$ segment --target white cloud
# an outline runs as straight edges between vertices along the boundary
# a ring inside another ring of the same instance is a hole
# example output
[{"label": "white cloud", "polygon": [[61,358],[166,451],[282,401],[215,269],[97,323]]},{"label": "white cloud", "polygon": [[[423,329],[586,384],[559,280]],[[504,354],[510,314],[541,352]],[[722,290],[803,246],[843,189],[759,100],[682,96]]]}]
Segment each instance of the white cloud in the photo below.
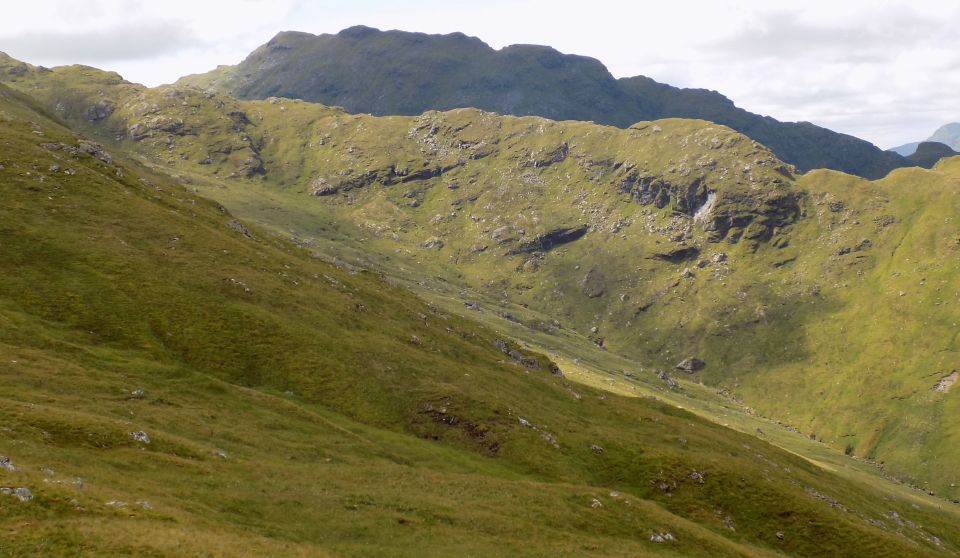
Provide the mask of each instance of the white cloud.
[{"label": "white cloud", "polygon": [[960,107],[955,92],[960,90],[960,58],[954,48],[960,41],[960,5],[953,0],[776,0],[674,0],[656,3],[619,0],[488,0],[482,3],[462,0],[392,2],[385,0],[89,0],[84,3],[58,0],[6,7],[0,49],[38,64],[88,63],[121,72],[128,79],[154,85],[237,61],[282,29],[331,34],[358,23],[380,28],[440,33],[458,31],[477,36],[495,48],[517,43],[548,44],[562,51],[601,59],[616,76],[646,75],[673,85],[706,88],[722,92],[743,108],[785,120],[806,120],[868,139],[884,147],[924,138],[942,123],[960,119]]},{"label": "white cloud", "polygon": [[[3,37],[4,48],[27,60],[62,60],[99,62],[104,61],[116,61],[120,55],[126,60],[151,59],[161,55],[173,53],[202,44],[198,37],[187,28],[178,23],[169,21],[154,21],[101,30],[71,31],[48,30],[32,31]],[[123,45],[123,50],[118,52],[118,45]]]}]

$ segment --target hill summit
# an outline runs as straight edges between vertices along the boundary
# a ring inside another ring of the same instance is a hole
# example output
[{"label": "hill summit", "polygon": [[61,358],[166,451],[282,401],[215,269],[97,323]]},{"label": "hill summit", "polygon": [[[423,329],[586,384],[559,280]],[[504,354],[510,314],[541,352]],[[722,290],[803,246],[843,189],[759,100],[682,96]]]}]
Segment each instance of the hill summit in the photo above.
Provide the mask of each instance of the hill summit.
[{"label": "hill summit", "polygon": [[565,54],[545,45],[511,45],[497,51],[477,38],[458,33],[442,35],[379,30],[357,25],[334,35],[284,31],[254,51],[237,66],[221,66],[211,72],[182,78],[177,83],[215,89],[243,99],[261,99],[273,96],[295,98],[340,106],[351,112],[379,115],[416,115],[426,111],[470,107],[512,115],[535,115],[557,120],[584,120],[626,128],[636,122],[676,117],[709,120],[730,127],[770,147],[778,157],[804,171],[816,168],[829,168],[869,178],[880,178],[895,168],[913,165],[898,154],[884,151],[863,140],[805,122],[785,123],[738,108],[731,100],[713,90],[677,88],[643,76],[616,79],[599,60],[587,57]]}]

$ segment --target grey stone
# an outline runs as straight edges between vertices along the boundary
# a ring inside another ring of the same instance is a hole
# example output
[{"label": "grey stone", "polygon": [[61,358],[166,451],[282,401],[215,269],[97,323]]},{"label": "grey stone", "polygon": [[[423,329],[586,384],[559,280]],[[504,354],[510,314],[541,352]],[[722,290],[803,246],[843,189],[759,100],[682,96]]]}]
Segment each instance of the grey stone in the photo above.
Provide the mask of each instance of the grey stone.
[{"label": "grey stone", "polygon": [[13,495],[17,498],[22,502],[26,502],[32,500],[34,496],[33,497],[32,491],[24,487],[20,487],[13,490]]},{"label": "grey stone", "polygon": [[705,367],[706,363],[698,358],[694,357],[688,357],[677,364],[676,367],[677,369],[682,370],[686,372],[691,373],[695,372]]}]

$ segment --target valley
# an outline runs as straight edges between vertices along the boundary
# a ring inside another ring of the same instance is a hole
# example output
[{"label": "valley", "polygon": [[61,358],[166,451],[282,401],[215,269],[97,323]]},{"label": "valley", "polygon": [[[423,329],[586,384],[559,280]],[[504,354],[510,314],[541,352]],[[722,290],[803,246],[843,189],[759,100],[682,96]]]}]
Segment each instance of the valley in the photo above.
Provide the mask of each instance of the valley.
[{"label": "valley", "polygon": [[239,100],[194,79],[150,89],[88,66],[39,68],[0,54],[0,234],[4,279],[0,287],[0,525],[0,555],[142,555],[437,556],[456,552],[487,556],[950,556],[960,553],[960,454],[956,378],[960,308],[960,162],[955,157],[866,179],[828,169],[796,168],[758,140],[707,119],[668,118],[613,125],[502,114],[471,108],[376,116],[286,97]]}]

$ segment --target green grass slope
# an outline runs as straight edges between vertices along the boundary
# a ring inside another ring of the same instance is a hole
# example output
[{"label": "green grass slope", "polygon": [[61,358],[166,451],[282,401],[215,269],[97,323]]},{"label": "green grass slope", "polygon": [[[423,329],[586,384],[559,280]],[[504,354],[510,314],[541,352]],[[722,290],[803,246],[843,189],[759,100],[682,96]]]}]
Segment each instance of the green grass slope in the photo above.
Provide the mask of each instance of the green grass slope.
[{"label": "green grass slope", "polygon": [[[873,302],[853,285],[881,264],[902,235],[918,231],[905,217],[927,202],[917,192],[871,184],[841,174],[816,173],[794,182],[791,171],[761,146],[729,130],[708,123],[676,120],[640,124],[627,130],[530,118],[509,118],[469,110],[426,114],[419,118],[352,116],[335,109],[287,100],[242,102],[189,89],[145,89],[91,68],[74,67],[23,76],[15,84],[78,125],[176,175],[188,190],[198,189],[287,234],[293,229],[304,246],[361,257],[430,291],[439,285],[481,305],[480,317],[499,311],[503,321],[521,321],[530,335],[577,334],[639,360],[650,372],[696,354],[709,364],[695,376],[768,415],[781,418],[854,455],[886,461],[893,472],[910,474],[949,496],[956,457],[951,450],[953,391],[930,391],[938,381],[915,373],[935,362],[913,357],[882,369],[884,380],[915,387],[895,398],[876,376],[864,376],[868,390],[849,389],[867,362],[852,357],[870,352],[846,343],[848,327],[863,327],[871,317],[850,309]],[[523,447],[521,467],[541,474],[545,463],[567,483],[595,473],[588,460],[569,466]],[[884,339],[889,354],[911,355],[903,346],[934,330],[919,328],[905,336],[890,335],[901,322],[869,322]],[[384,426],[397,419],[383,410],[435,407],[445,394],[395,402],[388,398],[368,411]],[[567,444],[556,424],[604,424],[592,409],[584,415],[562,407],[546,421],[550,435]],[[949,171],[895,173],[928,185],[918,191],[948,196]],[[488,454],[491,442],[474,440],[474,417],[449,434]],[[943,402],[941,422],[929,424],[925,399],[931,392]],[[499,391],[484,383],[471,390],[468,409]],[[605,436],[642,435],[635,425],[614,421]],[[506,400],[510,409],[522,409],[533,391],[517,390]],[[593,432],[575,442],[591,460],[590,444],[609,445]],[[294,355],[298,337],[284,331],[277,346]],[[930,232],[950,236],[944,215],[933,215]],[[629,460],[616,463],[616,475],[634,479]],[[573,396],[555,384],[558,402]],[[945,254],[920,251],[926,263]],[[103,105],[114,107],[101,119],[94,108]],[[657,479],[645,471],[637,487]],[[421,433],[416,420],[399,426]],[[483,403],[484,421],[497,414]],[[352,403],[334,408],[349,415]],[[338,388],[316,393],[332,398]]]},{"label": "green grass slope", "polygon": [[378,30],[358,25],[331,36],[296,32],[280,33],[236,66],[222,66],[209,73],[184,77],[177,84],[213,89],[246,99],[263,99],[275,95],[341,106],[352,112],[386,115],[415,115],[427,111],[472,107],[512,115],[536,115],[558,120],[581,120],[626,127],[638,121],[671,118],[704,119],[731,127],[770,147],[781,159],[804,169],[831,168],[876,179],[910,163],[895,153],[885,152],[865,141],[808,123],[786,123],[744,111],[716,91],[676,88],[642,76],[616,80],[599,61],[586,57],[562,54],[547,46],[513,45],[495,51],[480,40],[458,33],[439,35]]},{"label": "green grass slope", "polygon": [[[774,417],[851,454],[885,463],[891,473],[956,500],[956,423],[925,402],[936,384],[953,371],[954,337],[945,331],[935,358],[922,349],[924,328],[903,336],[896,320],[878,323],[849,309],[877,300],[865,278],[884,269],[901,238],[923,222],[944,239],[955,233],[947,205],[922,198],[921,191],[938,191],[951,200],[952,184],[937,173],[898,173],[876,186],[841,175],[814,173],[796,182],[792,171],[764,147],[728,129],[705,122],[674,120],[640,123],[626,130],[581,123],[505,117],[473,110],[429,113],[416,118],[351,115],[319,105],[280,99],[246,102],[181,88],[146,89],[90,68],[75,67],[26,74],[13,82],[92,132],[175,172],[242,213],[325,246],[325,252],[350,256],[415,282],[441,277],[488,304],[534,308],[545,316],[527,323],[534,330],[573,330],[652,369],[670,369],[683,358],[695,355],[709,364],[696,378],[718,387],[764,415]],[[906,366],[857,363],[849,348],[875,329],[895,354],[910,356]],[[953,272],[953,245],[948,241],[920,254],[922,266]],[[931,309],[937,323],[954,323],[958,317],[950,304],[938,304]],[[828,343],[817,342],[824,322],[840,320]],[[910,211],[936,212],[940,207],[948,214],[928,220],[911,218]],[[90,119],[102,105],[113,107],[106,117]],[[912,386],[906,394],[891,395],[890,386]],[[852,389],[866,378],[877,378],[867,390]]]},{"label": "green grass slope", "polygon": [[[792,455],[664,405],[605,394],[514,363],[495,347],[491,331],[438,311],[369,275],[333,268],[299,249],[242,226],[223,210],[165,178],[114,157],[56,125],[15,93],[1,89],[2,156],[4,281],[0,287],[3,453],[13,465],[0,473],[0,485],[31,490],[28,502],[4,494],[1,552],[5,555],[238,555],[433,555],[456,549],[480,555],[712,555],[933,554],[955,552],[953,518],[928,503],[884,500],[876,487],[849,485]],[[675,539],[661,543],[649,539],[666,531]],[[141,430],[149,435],[149,444],[130,437]]]},{"label": "green grass slope", "polygon": [[217,205],[66,130],[11,90],[0,87],[0,182],[5,200],[0,212],[3,280],[0,284],[0,451],[5,458],[0,473],[0,556],[196,555],[423,556],[450,554],[537,556],[551,554],[612,556],[947,555],[957,552],[956,515],[930,501],[901,498],[883,487],[848,483],[796,456],[657,402],[615,396],[551,375],[542,356],[539,370],[521,366],[498,349],[492,331],[442,312],[368,274],[327,265],[300,248],[243,226]]}]

